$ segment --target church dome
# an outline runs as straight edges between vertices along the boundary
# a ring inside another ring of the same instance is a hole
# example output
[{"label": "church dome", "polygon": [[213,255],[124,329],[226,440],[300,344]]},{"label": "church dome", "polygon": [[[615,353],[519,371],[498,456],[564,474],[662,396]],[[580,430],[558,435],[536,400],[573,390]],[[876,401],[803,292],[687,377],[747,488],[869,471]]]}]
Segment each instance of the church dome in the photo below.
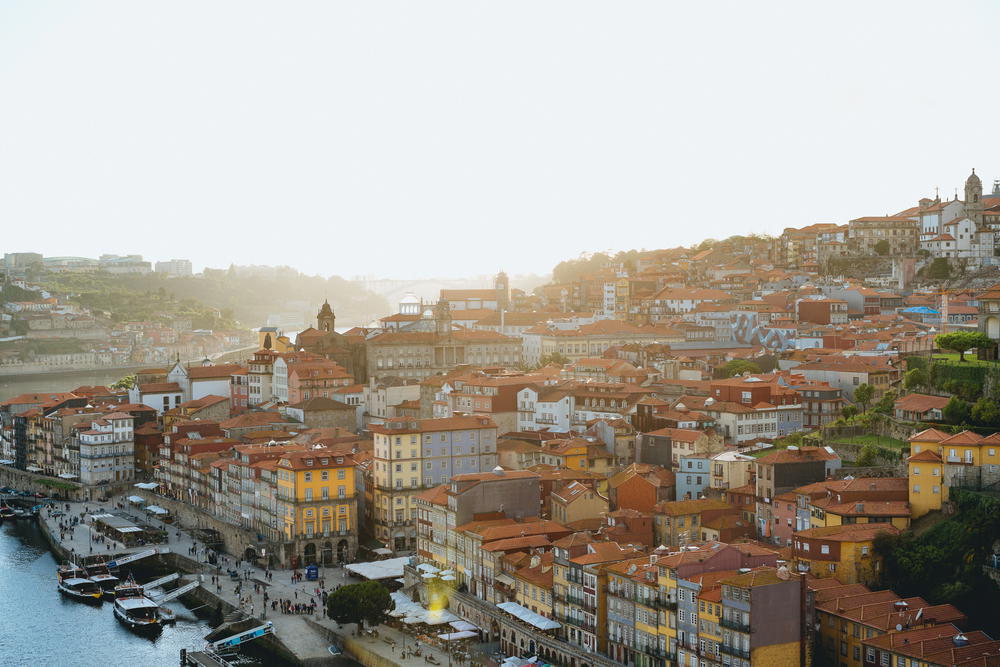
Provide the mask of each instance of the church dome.
[{"label": "church dome", "polygon": [[400,304],[418,304],[421,302],[416,295],[411,292],[407,292],[400,301]]},{"label": "church dome", "polygon": [[981,185],[981,180],[978,175],[976,175],[974,167],[971,174],[968,178],[965,185]]}]

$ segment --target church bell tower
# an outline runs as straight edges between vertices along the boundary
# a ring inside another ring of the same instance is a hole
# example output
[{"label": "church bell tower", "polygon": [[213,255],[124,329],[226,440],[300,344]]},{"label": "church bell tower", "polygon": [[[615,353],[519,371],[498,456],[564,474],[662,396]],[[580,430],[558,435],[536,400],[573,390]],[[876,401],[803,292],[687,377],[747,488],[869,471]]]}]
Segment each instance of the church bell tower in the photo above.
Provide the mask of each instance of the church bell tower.
[{"label": "church bell tower", "polygon": [[449,302],[441,298],[434,308],[435,332],[439,338],[450,338],[452,331],[452,316]]},{"label": "church bell tower", "polygon": [[317,315],[317,329],[321,331],[329,333],[334,332],[335,322],[335,315],[333,310],[326,299],[323,305]]},{"label": "church bell tower", "polygon": [[981,224],[983,208],[982,195],[983,189],[981,179],[976,174],[974,168],[965,183],[965,196],[964,215],[974,221],[977,226]]},{"label": "church bell tower", "polygon": [[495,276],[495,285],[497,305],[498,311],[504,311],[509,310],[510,304],[510,289],[508,276],[502,271]]}]

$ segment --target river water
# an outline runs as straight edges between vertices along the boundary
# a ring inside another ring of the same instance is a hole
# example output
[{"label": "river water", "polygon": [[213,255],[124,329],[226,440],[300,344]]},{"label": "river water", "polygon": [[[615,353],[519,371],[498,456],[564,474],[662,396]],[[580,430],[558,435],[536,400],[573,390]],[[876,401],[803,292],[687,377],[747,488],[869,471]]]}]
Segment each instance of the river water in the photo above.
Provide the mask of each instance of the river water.
[{"label": "river water", "polygon": [[102,371],[77,371],[37,374],[0,376],[0,400],[26,393],[67,392],[80,386],[106,386],[111,384],[134,371],[115,369]]},{"label": "river water", "polygon": [[[140,667],[178,666],[180,648],[199,649],[204,647],[204,637],[210,630],[209,625],[177,601],[168,603],[179,619],[174,626],[167,626],[157,638],[146,638],[132,633],[114,618],[110,604],[106,602],[96,606],[68,600],[57,592],[55,577],[57,564],[36,524],[28,521],[6,521],[0,529],[0,665],[35,667],[110,667],[120,665]],[[248,660],[240,664],[260,664]]]}]

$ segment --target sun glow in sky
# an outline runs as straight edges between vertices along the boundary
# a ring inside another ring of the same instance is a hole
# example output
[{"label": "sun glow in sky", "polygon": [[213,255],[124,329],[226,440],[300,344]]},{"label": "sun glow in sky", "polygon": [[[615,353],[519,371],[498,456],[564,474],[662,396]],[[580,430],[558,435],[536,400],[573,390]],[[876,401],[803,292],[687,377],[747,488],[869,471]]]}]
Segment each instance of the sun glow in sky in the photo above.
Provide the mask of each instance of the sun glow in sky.
[{"label": "sun glow in sky", "polygon": [[1000,174],[998,4],[989,2],[473,2],[250,2],[243,0],[58,2],[11,0],[0,5],[0,252],[35,251],[50,255],[144,254],[147,259],[190,258],[197,267],[286,263],[309,273],[408,277],[549,271],[555,263],[587,250],[667,247],[743,233],[780,233],[784,227],[898,212],[936,191],[950,198],[975,166],[988,192]]}]

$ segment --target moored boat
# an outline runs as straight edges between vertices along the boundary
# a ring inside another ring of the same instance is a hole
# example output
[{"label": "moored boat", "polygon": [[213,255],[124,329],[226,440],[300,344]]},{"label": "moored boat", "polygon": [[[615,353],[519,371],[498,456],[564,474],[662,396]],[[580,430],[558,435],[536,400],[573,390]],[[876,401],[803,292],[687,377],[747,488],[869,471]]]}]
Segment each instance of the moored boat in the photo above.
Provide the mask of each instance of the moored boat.
[{"label": "moored boat", "polygon": [[115,617],[122,623],[134,631],[142,633],[152,633],[159,632],[162,628],[158,604],[145,596],[143,587],[135,583],[131,578],[115,587],[115,600],[113,609]]},{"label": "moored boat", "polygon": [[83,579],[87,578],[85,571],[73,562],[66,562],[66,563],[59,565],[57,569],[57,579],[60,581],[71,578],[79,578]]},{"label": "moored boat", "polygon": [[99,559],[83,565],[87,577],[99,585],[107,596],[114,596],[116,587],[121,583],[120,579],[111,572],[107,565],[106,561]]},{"label": "moored boat", "polygon": [[79,601],[100,603],[102,596],[102,592],[99,585],[87,578],[75,577],[59,578],[57,586],[60,592],[66,596]]}]

